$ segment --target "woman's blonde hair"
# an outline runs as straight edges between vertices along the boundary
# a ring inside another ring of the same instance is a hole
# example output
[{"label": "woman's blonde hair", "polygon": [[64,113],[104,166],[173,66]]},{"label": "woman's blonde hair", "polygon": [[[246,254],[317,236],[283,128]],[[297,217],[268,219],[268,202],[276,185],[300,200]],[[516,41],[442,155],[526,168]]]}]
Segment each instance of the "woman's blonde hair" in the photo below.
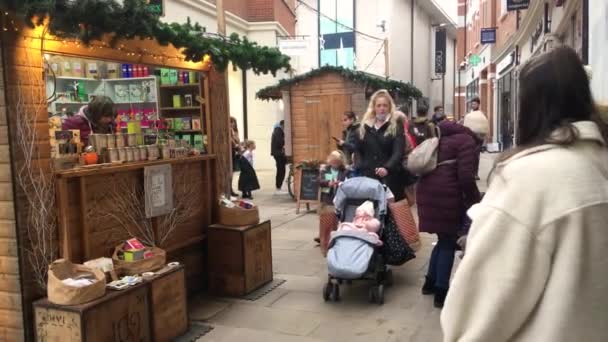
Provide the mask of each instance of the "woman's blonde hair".
[{"label": "woman's blonde hair", "polygon": [[396,106],[394,101],[392,97],[388,91],[383,89],[377,91],[373,94],[371,98],[366,112],[363,117],[362,122],[359,129],[359,134],[361,139],[363,139],[365,135],[365,125],[369,124],[375,120],[376,115],[375,110],[375,106],[377,99],[382,97],[388,100],[389,104],[389,126],[385,133],[387,135],[396,135],[397,127],[397,115],[395,115]]},{"label": "woman's blonde hair", "polygon": [[345,165],[345,158],[343,153],[339,151],[333,151],[328,155],[327,160],[328,165],[331,161],[332,161],[336,160],[341,162],[342,165]]}]

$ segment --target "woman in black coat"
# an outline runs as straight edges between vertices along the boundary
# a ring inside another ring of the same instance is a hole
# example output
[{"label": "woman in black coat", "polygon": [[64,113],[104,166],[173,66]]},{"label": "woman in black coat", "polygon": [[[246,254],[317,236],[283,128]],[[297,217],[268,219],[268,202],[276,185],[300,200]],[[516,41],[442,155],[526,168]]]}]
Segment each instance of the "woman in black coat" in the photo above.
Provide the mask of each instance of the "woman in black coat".
[{"label": "woman in black coat", "polygon": [[357,134],[353,134],[351,142],[355,148],[355,152],[358,170],[362,176],[378,179],[384,182],[394,194],[396,202],[406,197],[402,163],[405,146],[405,140],[403,126],[399,124],[393,99],[386,90],[378,90],[372,97]]}]

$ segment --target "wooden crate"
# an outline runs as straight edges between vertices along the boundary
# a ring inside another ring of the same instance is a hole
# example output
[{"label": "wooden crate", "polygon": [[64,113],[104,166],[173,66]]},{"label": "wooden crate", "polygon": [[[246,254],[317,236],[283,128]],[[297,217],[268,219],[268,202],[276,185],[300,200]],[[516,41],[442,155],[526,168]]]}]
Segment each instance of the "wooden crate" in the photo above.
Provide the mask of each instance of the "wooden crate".
[{"label": "wooden crate", "polygon": [[237,227],[231,227],[219,225],[211,225],[208,230],[209,268],[209,291],[219,295],[240,296],[247,294],[271,281],[273,276],[272,269],[271,228],[270,220],[256,225]]},{"label": "wooden crate", "polygon": [[185,276],[184,267],[179,268],[155,279],[150,283],[150,291],[152,335],[155,341],[162,342],[166,342],[170,341],[174,338],[183,334],[188,330],[188,314]]},{"label": "wooden crate", "polygon": [[147,286],[141,285],[122,291],[110,292],[100,299],[86,304],[74,306],[62,306],[53,304],[44,299],[34,303],[35,325],[37,341],[44,342],[98,342],[119,341],[132,342],[147,341],[151,339],[150,329],[148,291]]},{"label": "wooden crate", "polygon": [[187,331],[188,323],[184,267],[180,266],[169,270],[161,270],[156,277],[123,291],[108,291],[105,296],[95,301],[81,305],[73,306],[63,306],[53,304],[44,299],[34,303],[35,327],[37,341],[44,342],[114,342],[169,341]]}]

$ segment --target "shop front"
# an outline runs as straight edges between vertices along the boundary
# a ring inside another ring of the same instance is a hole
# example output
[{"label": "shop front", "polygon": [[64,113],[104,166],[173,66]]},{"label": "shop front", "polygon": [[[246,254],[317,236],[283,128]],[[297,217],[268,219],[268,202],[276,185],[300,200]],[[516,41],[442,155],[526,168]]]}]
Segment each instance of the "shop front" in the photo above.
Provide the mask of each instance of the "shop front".
[{"label": "shop front", "polygon": [[514,146],[515,130],[515,111],[517,98],[515,89],[516,83],[514,67],[515,65],[515,50],[497,64],[497,71],[498,75],[497,88],[498,119],[497,136],[500,150],[503,151],[509,149]]},{"label": "shop front", "polygon": [[[92,42],[88,47],[76,41],[59,39],[43,33],[41,28],[18,27],[19,34],[2,36],[3,69],[12,71],[6,74],[6,110],[15,182],[19,253],[22,305],[23,323],[26,339],[66,338],[77,333],[82,340],[150,340],[154,336],[169,340],[185,332],[188,325],[186,297],[205,289],[207,284],[206,231],[215,219],[222,180],[223,159],[216,156],[228,148],[226,136],[228,119],[226,85],[207,59],[197,63],[184,61],[179,51],[171,46],[162,46],[152,40],[124,40],[111,47],[110,41]],[[114,287],[127,290],[113,292],[108,288],[105,295],[85,305],[61,305],[61,300],[71,303],[65,295],[52,297],[51,275],[47,275],[49,264],[64,287],[66,279],[78,283],[80,275],[72,265],[89,262],[95,270],[108,260],[113,267],[104,280],[108,283],[119,280]],[[71,325],[48,324],[52,316],[71,321]],[[48,294],[49,300],[35,301]]]}]

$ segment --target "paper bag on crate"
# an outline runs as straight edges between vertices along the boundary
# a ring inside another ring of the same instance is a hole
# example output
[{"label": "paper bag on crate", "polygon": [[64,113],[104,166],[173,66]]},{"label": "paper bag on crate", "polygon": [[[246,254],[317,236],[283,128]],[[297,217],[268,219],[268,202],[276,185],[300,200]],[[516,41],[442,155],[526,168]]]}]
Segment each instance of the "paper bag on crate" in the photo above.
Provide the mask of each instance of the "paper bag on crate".
[{"label": "paper bag on crate", "polygon": [[[105,293],[105,287],[106,283],[104,273],[98,270],[87,267],[83,265],[74,264],[67,260],[60,259],[55,261],[49,266],[48,277],[47,292],[48,300],[52,303],[60,305],[76,305],[86,303],[102,297]],[[94,282],[90,285],[80,287],[68,285],[63,281],[69,278],[76,279],[84,278],[82,277],[92,278]]]}]

